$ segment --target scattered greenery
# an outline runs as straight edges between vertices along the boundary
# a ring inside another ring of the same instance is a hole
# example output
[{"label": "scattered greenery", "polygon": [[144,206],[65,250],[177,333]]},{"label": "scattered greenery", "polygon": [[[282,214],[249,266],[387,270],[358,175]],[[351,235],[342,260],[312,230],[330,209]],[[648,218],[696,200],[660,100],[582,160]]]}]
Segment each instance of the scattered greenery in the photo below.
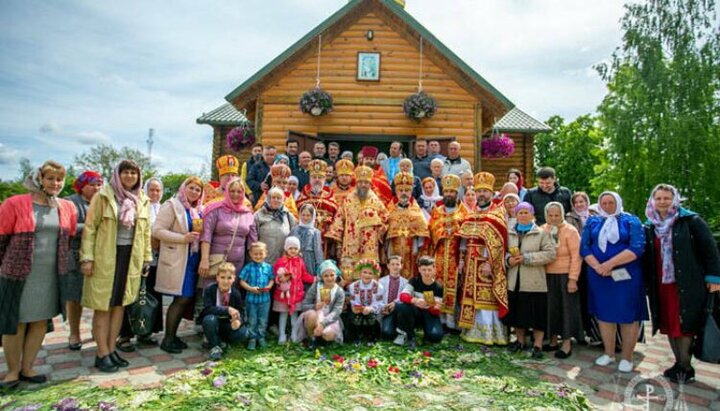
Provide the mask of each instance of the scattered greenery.
[{"label": "scattered greenery", "polygon": [[143,172],[143,179],[156,174],[156,169],[150,164],[150,158],[138,150],[127,147],[123,147],[118,149],[111,145],[102,144],[93,147],[87,152],[75,156],[74,162],[78,169],[83,170],[94,170],[100,172],[108,182],[111,176],[114,168],[121,159],[131,159],[138,163]]},{"label": "scattered greenery", "polygon": [[12,409],[35,404],[48,411],[55,404],[68,404],[87,409],[170,409],[174,410],[285,409],[318,410],[351,409],[355,407],[398,409],[435,409],[439,410],[479,408],[496,409],[536,409],[583,410],[591,408],[583,394],[563,384],[551,384],[538,379],[538,372],[528,366],[531,362],[521,355],[509,355],[504,349],[490,349],[483,346],[464,344],[456,337],[449,337],[443,344],[411,351],[387,343],[323,347],[313,352],[296,345],[278,346],[273,344],[266,350],[249,352],[241,348],[231,349],[224,361],[203,363],[194,369],[178,373],[168,378],[161,388],[139,390],[128,387],[102,389],[78,382],[61,383],[41,390],[22,392],[0,399],[0,409]]}]

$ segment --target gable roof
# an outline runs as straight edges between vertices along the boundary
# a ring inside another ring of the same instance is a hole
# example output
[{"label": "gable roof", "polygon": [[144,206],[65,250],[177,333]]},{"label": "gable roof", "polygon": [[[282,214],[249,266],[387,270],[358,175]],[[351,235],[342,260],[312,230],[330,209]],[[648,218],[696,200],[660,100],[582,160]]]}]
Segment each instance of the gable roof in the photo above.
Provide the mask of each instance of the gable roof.
[{"label": "gable roof", "polygon": [[493,130],[496,130],[500,132],[507,132],[526,133],[531,134],[552,131],[552,128],[516,107],[515,107],[504,116],[493,126]]},{"label": "gable roof", "polygon": [[246,115],[244,115],[229,103],[226,103],[208,113],[203,113],[203,115],[196,120],[196,124],[220,125],[237,126],[247,121]]},{"label": "gable roof", "polygon": [[506,110],[512,109],[515,105],[479,74],[457,56],[408,13],[394,0],[351,0],[343,7],[329,17],[231,92],[224,98],[232,104],[241,99],[247,102],[257,97],[261,90],[260,84],[289,60],[301,54],[309,48],[314,46],[314,41],[320,33],[326,35],[351,16],[375,5],[395,16],[408,26],[416,37],[422,37],[424,43],[435,49],[438,53],[449,61],[451,65],[455,66],[461,76],[465,77],[462,83],[473,84],[480,89],[484,90]]}]

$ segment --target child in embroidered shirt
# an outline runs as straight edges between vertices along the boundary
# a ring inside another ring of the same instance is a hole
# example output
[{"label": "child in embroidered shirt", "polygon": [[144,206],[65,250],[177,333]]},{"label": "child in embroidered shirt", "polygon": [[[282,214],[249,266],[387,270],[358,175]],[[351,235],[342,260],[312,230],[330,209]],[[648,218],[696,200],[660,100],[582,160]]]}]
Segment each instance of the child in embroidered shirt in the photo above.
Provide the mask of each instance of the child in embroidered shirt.
[{"label": "child in embroidered shirt", "polygon": [[232,286],[236,279],[236,269],[232,263],[227,262],[220,265],[216,278],[216,282],[205,288],[203,295],[204,307],[200,315],[203,331],[211,349],[209,355],[210,360],[219,360],[223,354],[221,342],[230,343],[241,342],[247,339],[249,333],[247,327],[242,326],[240,313],[242,301],[240,291]]},{"label": "child in embroidered shirt", "polygon": [[280,333],[278,341],[279,344],[285,344],[287,340],[287,334],[286,329],[288,316],[291,315],[291,327],[293,327],[297,319],[298,314],[297,310],[304,297],[304,287],[303,283],[312,284],[316,278],[307,272],[304,261],[300,255],[300,242],[298,238],[293,236],[288,236],[285,241],[285,255],[278,259],[274,267],[275,275],[275,279],[278,284],[273,295],[273,311],[280,313],[279,318],[279,329]]},{"label": "child in embroidered shirt", "polygon": [[306,203],[299,209],[299,218],[300,222],[291,230],[290,235],[296,237],[300,240],[300,248],[303,260],[304,260],[306,269],[310,274],[317,274],[319,277],[318,269],[324,258],[321,234],[319,230],[315,227],[316,215],[316,209],[311,203]]},{"label": "child in embroidered shirt", "polygon": [[379,283],[376,279],[380,271],[380,267],[376,261],[369,259],[361,259],[356,266],[356,271],[360,271],[360,279],[354,282],[350,285],[349,290],[351,301],[351,309],[349,314],[348,335],[352,341],[357,342],[364,336],[373,341],[377,339],[379,332],[378,316],[383,305],[384,288]]},{"label": "child in embroidered shirt", "polygon": [[254,350],[258,343],[263,349],[267,345],[265,337],[270,307],[270,290],[274,283],[272,266],[264,261],[267,255],[267,247],[265,243],[261,242],[254,242],[250,247],[249,254],[252,261],[244,266],[240,274],[240,285],[247,291],[246,296],[246,310],[250,332],[248,347],[249,350]]},{"label": "child in embroidered shirt", "polygon": [[401,293],[409,281],[401,276],[402,264],[402,257],[398,255],[393,255],[388,258],[387,266],[389,274],[379,279],[378,281],[385,291],[383,295],[383,305],[381,309],[379,317],[381,326],[381,335],[383,339],[393,340],[396,336],[397,321],[396,314],[397,314],[396,307],[400,302],[399,298]]}]

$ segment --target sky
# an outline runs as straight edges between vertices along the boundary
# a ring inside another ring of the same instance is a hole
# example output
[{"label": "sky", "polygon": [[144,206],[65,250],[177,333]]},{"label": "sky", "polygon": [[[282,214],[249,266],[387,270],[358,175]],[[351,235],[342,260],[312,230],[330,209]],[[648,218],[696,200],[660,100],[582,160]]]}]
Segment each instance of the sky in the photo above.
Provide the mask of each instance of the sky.
[{"label": "sky", "polygon": [[[224,96],[341,7],[346,0],[271,0],[75,1],[3,0],[0,4],[0,180],[17,178],[20,158],[28,158],[34,166],[50,158],[70,166],[75,156],[98,144],[126,146],[146,152],[148,129],[155,129],[152,163],[162,172],[197,172],[210,161],[212,127],[196,124],[197,117],[225,103]],[[407,0],[406,10],[438,38],[520,108],[542,121],[555,114],[571,120],[582,114],[593,113],[607,91],[606,87],[592,67],[608,59],[621,42],[619,22],[624,10],[622,0]]]}]

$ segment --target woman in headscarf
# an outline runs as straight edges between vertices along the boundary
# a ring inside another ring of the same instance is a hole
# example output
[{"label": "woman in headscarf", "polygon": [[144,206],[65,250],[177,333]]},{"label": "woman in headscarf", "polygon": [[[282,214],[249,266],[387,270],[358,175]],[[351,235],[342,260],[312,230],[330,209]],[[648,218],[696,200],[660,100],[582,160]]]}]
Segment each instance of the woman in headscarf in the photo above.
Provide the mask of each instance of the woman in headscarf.
[{"label": "woman in headscarf", "polygon": [[478,201],[477,194],[474,188],[471,186],[466,188],[465,187],[464,195],[462,201],[466,208],[468,213],[474,212],[478,210]]},{"label": "woman in headscarf", "polygon": [[[579,251],[580,236],[577,230],[571,225],[565,222],[564,217],[565,213],[562,204],[558,202],[550,202],[545,207],[545,217],[546,223],[540,228],[549,234],[556,246],[556,259],[545,266],[547,276],[548,296],[548,324],[547,333],[549,337],[549,345],[548,350],[554,350],[556,358],[563,359],[568,358],[572,352],[572,337],[579,341],[583,339],[582,321],[580,311],[580,303],[578,291],[578,279],[580,275],[582,262]],[[563,339],[562,346],[558,346],[558,335]]]},{"label": "woman in headscarf", "polygon": [[283,190],[278,187],[274,187],[269,190],[265,203],[262,206],[255,214],[254,219],[258,235],[258,240],[266,244],[268,253],[265,261],[273,266],[277,259],[283,255],[285,239],[296,224],[296,218],[288,211],[283,203],[285,196]]},{"label": "woman in headscarf", "polygon": [[533,206],[525,201],[516,206],[517,224],[513,227],[508,227],[508,249],[510,254],[507,259],[507,264],[509,268],[507,277],[508,291],[509,312],[503,321],[507,326],[515,328],[516,340],[509,348],[512,352],[519,352],[524,350],[526,346],[526,331],[532,329],[533,340],[532,357],[538,359],[543,358],[542,343],[547,326],[548,291],[545,270],[544,266],[554,260],[556,256],[555,244],[549,234],[543,231],[536,225]]},{"label": "woman in headscarf", "polygon": [[288,178],[287,188],[287,192],[289,192],[294,201],[298,202],[297,201],[301,193],[301,191],[299,188],[299,179],[295,176],[293,175]]},{"label": "woman in headscarf", "polygon": [[505,216],[507,227],[514,227],[517,222],[516,214],[515,213],[515,209],[520,202],[519,196],[513,193],[509,193],[504,196],[503,201],[503,206],[505,210]]},{"label": "woman in headscarf", "polygon": [[431,177],[427,177],[422,180],[422,184],[423,192],[418,201],[420,207],[427,221],[429,221],[432,211],[443,198],[440,194],[435,178]]},{"label": "woman in headscarf", "polygon": [[159,348],[170,353],[178,353],[187,348],[187,344],[178,338],[176,334],[185,309],[193,302],[198,276],[198,268],[200,260],[200,236],[203,226],[202,214],[203,192],[204,183],[199,177],[191,176],[184,181],[175,196],[163,204],[152,229],[153,237],[160,241],[160,250],[155,291],[175,297],[167,311],[165,335]]},{"label": "woman in headscarf", "polygon": [[[588,343],[594,346],[602,343],[602,340],[597,322],[588,312],[587,262],[582,261],[581,269],[581,273],[578,280],[578,293],[580,300],[580,310],[584,331],[589,341],[579,340],[580,343]],[[571,198],[572,210],[566,213],[566,222],[576,228],[577,232],[581,234],[587,220],[590,216],[597,215],[597,212],[591,209],[589,196],[584,191],[578,191],[573,194]],[[616,346],[622,346],[619,330],[616,333]],[[638,341],[643,341],[644,330],[641,326],[639,338]]]},{"label": "woman in headscarf", "polygon": [[81,248],[81,270],[86,277],[83,290],[82,305],[94,310],[93,323],[93,336],[97,344],[95,367],[104,372],[115,372],[120,367],[127,367],[129,362],[120,357],[116,350],[116,344],[123,321],[124,308],[135,301],[138,296],[141,275],[146,275],[152,260],[150,218],[148,200],[142,189],[142,176],[140,167],[133,160],[122,160],[114,169],[111,181],[93,199],[88,210]]},{"label": "woman in headscarf", "polygon": [[234,263],[238,275],[244,264],[245,256],[251,244],[258,239],[256,226],[252,212],[245,203],[245,186],[239,177],[233,177],[229,181],[224,192],[224,199],[209,205],[205,208],[203,218],[203,230],[200,238],[201,244],[201,259],[198,271],[203,280],[203,287],[215,281],[213,277],[208,277],[210,270],[210,255],[224,255],[226,261]]},{"label": "woman in headscarf", "polygon": [[79,328],[82,311],[81,301],[84,277],[80,270],[79,256],[83,229],[88,207],[95,194],[102,188],[103,178],[98,172],[87,170],[80,174],[72,185],[76,193],[66,198],[75,205],[77,214],[77,230],[72,242],[72,255],[70,261],[70,268],[68,274],[60,277],[60,285],[69,329],[68,346],[69,350],[78,351],[83,347]]},{"label": "woman in headscarf", "polygon": [[632,357],[639,331],[640,322],[648,319],[647,306],[645,297],[640,258],[644,252],[645,240],[642,224],[637,217],[624,212],[621,197],[615,192],[607,191],[598,196],[599,215],[588,218],[582,234],[581,247],[581,254],[588,266],[588,293],[589,313],[597,319],[601,334],[605,353],[594,361],[596,365],[607,366],[615,362],[615,344],[616,324],[620,324],[620,332],[622,336],[622,350],[618,370],[622,372],[631,372],[633,368]]},{"label": "woman in headscarf", "polygon": [[[164,186],[161,179],[157,177],[151,177],[144,183],[143,190],[148,199],[150,218],[150,228],[152,229],[161,206],[161,201],[164,191]],[[157,263],[159,248],[159,244],[156,239],[151,237],[151,245],[153,253],[153,260],[150,265],[150,269],[146,279],[147,291],[154,296],[158,301],[162,301],[162,294],[155,291],[155,287],[157,276]],[[137,348],[132,344],[131,339],[135,336],[130,326],[129,319],[126,312],[118,340],[116,345],[118,350],[124,352],[132,352]],[[160,333],[163,329],[163,319],[161,310],[157,310],[152,329],[152,333]],[[146,336],[137,336],[136,340],[139,344],[150,345],[157,345],[157,340],[150,335]]]},{"label": "woman in headscarf", "polygon": [[707,223],[699,215],[680,206],[680,195],[675,187],[667,184],[660,184],[654,188],[648,201],[646,211],[647,222],[645,228],[646,238],[644,262],[646,287],[648,292],[653,325],[653,335],[658,331],[667,336],[675,358],[675,364],[664,372],[665,377],[676,383],[688,383],[694,380],[695,372],[691,364],[691,352],[694,336],[701,332],[704,324],[704,311],[709,293],[720,292],[720,258],[717,247]]},{"label": "woman in headscarf", "polygon": [[67,275],[71,249],[71,239],[76,233],[77,212],[72,202],[56,198],[63,188],[66,171],[63,166],[53,161],[47,161],[29,175],[24,184],[30,193],[13,196],[0,203],[0,331],[4,355],[7,363],[7,372],[0,385],[1,389],[15,389],[22,380],[32,383],[44,383],[48,378],[34,370],[34,363],[43,341],[49,320],[61,312],[61,291],[59,285],[59,278]]},{"label": "woman in headscarf", "polygon": [[324,256],[322,244],[322,237],[320,231],[315,227],[316,217],[316,210],[311,203],[307,202],[299,209],[300,218],[298,224],[291,231],[289,235],[299,238],[300,244],[300,249],[307,271],[313,275],[318,275],[317,271],[322,261],[324,261]]}]

